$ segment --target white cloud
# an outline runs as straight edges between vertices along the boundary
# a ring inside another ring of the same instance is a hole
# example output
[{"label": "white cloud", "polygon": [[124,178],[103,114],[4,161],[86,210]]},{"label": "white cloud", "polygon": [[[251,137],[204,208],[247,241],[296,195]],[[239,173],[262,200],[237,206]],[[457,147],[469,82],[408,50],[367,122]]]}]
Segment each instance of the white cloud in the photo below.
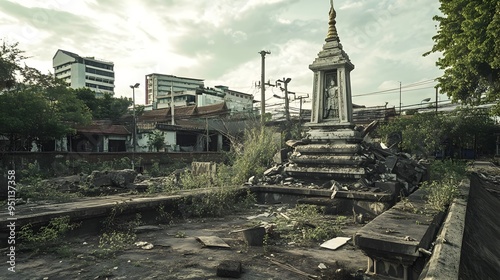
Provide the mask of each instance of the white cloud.
[{"label": "white cloud", "polygon": [[[0,32],[10,41],[17,41],[28,56],[34,56],[27,63],[45,72],[52,69],[52,57],[59,48],[75,52],[83,56],[94,56],[115,62],[117,95],[131,96],[129,85],[139,81],[143,85],[145,75],[154,72],[204,79],[206,84],[210,86],[221,84],[249,93],[257,93],[256,99],[260,99],[259,92],[253,85],[260,80],[260,50],[271,50],[272,54],[266,56],[266,80],[274,81],[286,77],[293,78],[289,86],[292,92],[311,93],[313,72],[308,69],[322,47],[327,30],[329,2],[305,0],[218,0],[214,1],[200,0],[195,2],[176,0],[111,0],[77,1],[63,0],[41,1],[29,0],[18,3],[14,1],[0,2]],[[392,87],[394,81],[401,81],[406,84],[436,77],[441,73],[435,66],[436,55],[422,57],[422,53],[430,49],[433,43],[431,38],[436,32],[432,16],[439,13],[439,3],[433,0],[417,0],[409,2],[400,0],[364,1],[339,0],[334,2],[337,12],[337,27],[343,47],[356,67],[351,74],[353,94],[368,93]],[[368,105],[373,104],[380,105],[388,97],[393,104],[399,104],[399,97],[389,95],[354,97],[355,103]],[[406,102],[417,102],[421,96],[408,95]],[[143,102],[142,89],[137,89],[137,103]],[[280,90],[270,88],[268,98]]]}]

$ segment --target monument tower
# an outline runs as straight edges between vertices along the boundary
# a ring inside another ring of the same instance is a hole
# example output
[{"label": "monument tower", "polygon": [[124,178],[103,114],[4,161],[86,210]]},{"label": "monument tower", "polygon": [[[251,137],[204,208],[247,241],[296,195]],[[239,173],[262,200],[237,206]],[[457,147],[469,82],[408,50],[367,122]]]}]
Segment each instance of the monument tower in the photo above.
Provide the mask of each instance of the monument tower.
[{"label": "monument tower", "polygon": [[350,79],[350,72],[355,68],[348,56],[343,50],[336,28],[336,14],[332,0],[329,15],[328,30],[323,47],[317,57],[309,67],[314,72],[312,102],[312,113],[310,122],[305,124],[309,129],[305,139],[293,143],[294,151],[290,158],[290,164],[284,168],[288,175],[296,177],[312,177],[322,179],[360,179],[366,173],[362,165],[364,159],[358,154],[362,138],[360,132],[355,130],[352,121],[352,101]]},{"label": "monument tower", "polygon": [[331,6],[329,13],[329,26],[328,31],[323,48],[318,54],[318,56],[315,60],[309,67],[314,73],[312,113],[311,123],[336,123],[349,124],[352,120],[352,104],[350,80],[350,72],[354,69],[354,65],[350,61],[348,56],[343,50],[336,28],[336,12],[333,6],[333,0],[330,0]]}]

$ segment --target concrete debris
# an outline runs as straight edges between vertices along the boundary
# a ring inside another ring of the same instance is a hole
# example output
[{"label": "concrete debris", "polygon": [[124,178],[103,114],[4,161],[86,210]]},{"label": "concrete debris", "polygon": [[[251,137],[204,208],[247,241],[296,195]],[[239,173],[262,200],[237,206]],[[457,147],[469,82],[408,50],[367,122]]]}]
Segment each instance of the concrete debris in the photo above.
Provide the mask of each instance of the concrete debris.
[{"label": "concrete debris", "polygon": [[233,260],[225,260],[220,263],[217,267],[217,276],[221,277],[234,278],[241,278],[242,268],[241,262]]},{"label": "concrete debris", "polygon": [[126,188],[133,183],[137,175],[137,171],[130,169],[126,169],[122,170],[117,170],[101,171],[95,170],[88,176],[86,181],[92,186],[97,188],[105,186],[112,186],[122,188]]}]

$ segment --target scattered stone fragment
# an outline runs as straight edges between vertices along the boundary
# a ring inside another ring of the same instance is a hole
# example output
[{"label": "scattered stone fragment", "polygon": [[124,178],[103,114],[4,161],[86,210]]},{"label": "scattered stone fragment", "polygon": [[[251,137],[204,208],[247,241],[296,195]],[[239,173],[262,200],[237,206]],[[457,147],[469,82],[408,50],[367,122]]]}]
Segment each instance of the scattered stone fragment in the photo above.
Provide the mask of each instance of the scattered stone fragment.
[{"label": "scattered stone fragment", "polygon": [[241,262],[232,260],[225,260],[220,263],[217,267],[217,276],[222,277],[237,278],[241,278],[242,268]]},{"label": "scattered stone fragment", "polygon": [[148,242],[142,241],[138,241],[140,242],[135,242],[135,244],[136,246],[141,248],[142,249],[147,250],[151,250],[154,246],[154,245]]}]

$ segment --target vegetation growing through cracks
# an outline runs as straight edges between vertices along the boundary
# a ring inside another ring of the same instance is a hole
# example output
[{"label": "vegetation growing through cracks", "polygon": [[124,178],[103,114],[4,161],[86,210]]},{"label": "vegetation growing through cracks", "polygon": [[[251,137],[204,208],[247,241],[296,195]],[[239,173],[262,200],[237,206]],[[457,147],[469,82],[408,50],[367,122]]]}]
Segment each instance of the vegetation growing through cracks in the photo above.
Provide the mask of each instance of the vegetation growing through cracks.
[{"label": "vegetation growing through cracks", "polygon": [[447,160],[441,161],[437,160],[432,162],[430,169],[431,180],[423,183],[421,187],[427,192],[427,204],[432,209],[440,211],[445,211],[446,209],[454,199],[460,195],[459,187],[463,179],[467,178],[467,162],[463,161],[455,161]]},{"label": "vegetation growing through cracks", "polygon": [[334,238],[342,234],[342,227],[348,223],[348,218],[344,216],[337,216],[334,220],[331,216],[323,215],[324,207],[313,205],[303,205],[299,204],[294,208],[290,209],[286,214],[277,216],[275,220],[276,227],[271,229],[269,234],[266,238],[266,245],[278,245],[283,242],[287,244],[306,245],[316,245],[332,238]]},{"label": "vegetation growing through cracks", "polygon": [[51,219],[48,224],[37,229],[31,224],[29,224],[22,226],[19,233],[19,237],[21,241],[20,246],[21,250],[29,250],[35,253],[41,253],[54,252],[66,255],[68,249],[66,245],[62,240],[66,233],[80,226],[80,223],[71,223],[68,215]]}]

